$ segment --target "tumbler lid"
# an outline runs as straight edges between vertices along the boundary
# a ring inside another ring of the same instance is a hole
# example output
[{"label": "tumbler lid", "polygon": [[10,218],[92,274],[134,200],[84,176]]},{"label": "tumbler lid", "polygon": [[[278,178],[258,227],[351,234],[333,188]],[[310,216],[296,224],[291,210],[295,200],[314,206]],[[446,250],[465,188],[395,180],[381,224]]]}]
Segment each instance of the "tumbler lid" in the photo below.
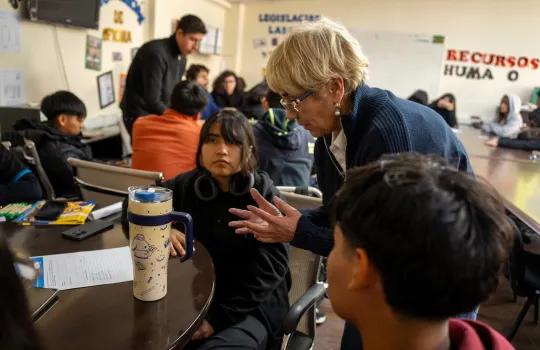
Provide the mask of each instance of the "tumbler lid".
[{"label": "tumbler lid", "polygon": [[141,190],[137,190],[139,191],[135,191],[135,199],[142,202],[155,202],[160,201],[160,197],[159,193],[149,191]]}]

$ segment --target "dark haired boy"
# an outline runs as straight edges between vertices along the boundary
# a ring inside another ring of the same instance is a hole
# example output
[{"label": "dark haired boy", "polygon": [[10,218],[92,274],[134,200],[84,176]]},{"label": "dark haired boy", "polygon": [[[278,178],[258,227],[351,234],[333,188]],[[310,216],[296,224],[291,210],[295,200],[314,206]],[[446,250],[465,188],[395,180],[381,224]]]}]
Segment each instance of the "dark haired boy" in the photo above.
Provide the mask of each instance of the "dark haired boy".
[{"label": "dark haired boy", "polygon": [[4,140],[9,141],[15,145],[24,145],[24,139],[29,139],[35,143],[42,165],[52,185],[57,197],[74,198],[80,197],[80,191],[73,178],[73,170],[66,159],[70,157],[86,160],[92,160],[92,153],[90,147],[82,142],[80,133],[86,116],[86,107],[82,100],[69,91],[58,91],[45,97],[41,102],[41,110],[47,119],[47,124],[25,119],[19,120],[14,126],[15,132],[7,132],[2,135]]},{"label": "dark haired boy", "polygon": [[219,108],[216,104],[214,100],[212,95],[208,92],[209,84],[209,70],[206,66],[197,64],[191,64],[186,73],[186,79],[197,83],[202,86],[207,93],[208,102],[206,106],[201,115],[201,119],[206,120],[211,116],[219,111]]},{"label": "dark haired boy", "polygon": [[186,56],[196,51],[199,43],[207,32],[205,25],[199,17],[192,15],[185,15],[179,20],[175,33],[168,38],[153,40],[143,45],[137,52],[130,66],[126,80],[126,84],[121,106],[125,125],[131,135],[133,124],[138,117],[152,114],[161,115],[169,104],[171,93],[174,87],[182,78],[186,65]]},{"label": "dark haired boy", "polygon": [[506,218],[504,209],[494,190],[468,176],[453,169],[444,161],[438,158],[409,154],[382,157],[380,161],[349,171],[345,182],[334,202],[335,225],[334,230],[335,244],[328,260],[329,295],[336,313],[354,325],[362,334],[364,350],[390,350],[483,349],[504,350],[513,348],[501,335],[486,325],[479,322],[450,318],[454,315],[468,311],[486,299],[496,287],[501,266],[507,258],[512,240],[512,232]]},{"label": "dark haired boy", "polygon": [[132,167],[138,169],[163,172],[165,179],[172,178],[179,174],[195,168],[195,158],[201,127],[200,116],[207,103],[207,92],[197,83],[186,80],[176,84],[171,96],[170,108],[166,109],[162,115],[151,115],[140,118],[134,123],[132,138],[133,149],[132,160]]}]

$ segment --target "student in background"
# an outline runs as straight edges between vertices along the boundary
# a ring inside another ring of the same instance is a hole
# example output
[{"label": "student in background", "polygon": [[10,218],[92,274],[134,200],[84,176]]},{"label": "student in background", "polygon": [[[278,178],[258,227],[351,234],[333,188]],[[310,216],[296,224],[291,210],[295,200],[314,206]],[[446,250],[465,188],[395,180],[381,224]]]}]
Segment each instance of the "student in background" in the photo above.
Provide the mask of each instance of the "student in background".
[{"label": "student in background", "polygon": [[267,84],[265,82],[261,82],[249,90],[245,95],[245,100],[243,105],[240,110],[248,119],[255,120],[261,120],[266,112],[265,104],[267,95],[269,91]]},{"label": "student in background", "polygon": [[0,143],[0,206],[10,203],[17,202],[29,201],[29,202],[38,200],[42,198],[42,192],[39,181],[29,168],[28,168]]},{"label": "student in background", "polygon": [[201,117],[202,120],[205,120],[215,113],[219,111],[219,108],[216,104],[212,96],[208,91],[209,83],[209,70],[206,66],[197,64],[192,64],[189,68],[186,73],[186,79],[197,83],[202,86],[207,93],[207,98],[208,102],[205,108],[202,112]]},{"label": "student in background", "polygon": [[456,116],[456,100],[454,95],[450,93],[446,93],[431,103],[429,106],[431,108],[435,111],[440,115],[441,115],[448,125],[453,128],[459,128],[458,122]]},{"label": "student in background", "polygon": [[428,103],[428,95],[426,91],[422,90],[416,90],[412,95],[408,97],[408,100],[424,105],[427,105]]},{"label": "student in background", "polygon": [[73,178],[74,172],[66,159],[70,157],[86,160],[92,160],[92,153],[90,147],[82,142],[81,131],[86,115],[86,108],[83,102],[73,93],[66,91],[58,91],[46,97],[41,101],[41,110],[47,119],[47,124],[40,123],[25,119],[19,120],[14,126],[15,132],[7,132],[3,134],[3,139],[10,141],[15,145],[24,145],[24,138],[31,140],[35,143],[43,167],[53,187],[57,197],[76,198],[80,197],[80,191]]},{"label": "student in background", "polygon": [[487,145],[493,147],[499,147],[515,149],[528,150],[526,151],[540,150],[540,89],[538,93],[539,98],[537,100],[537,108],[529,114],[529,121],[527,126],[522,129],[516,138],[500,137],[494,137],[484,143]]},{"label": "student in background", "polygon": [[521,106],[521,101],[519,97],[512,94],[504,95],[497,110],[497,114],[494,121],[484,124],[482,128],[485,132],[493,134],[500,137],[516,138],[521,129],[523,122],[520,112]]},{"label": "student in background", "polygon": [[313,161],[314,138],[301,126],[294,120],[287,119],[285,110],[280,102],[281,95],[269,90],[265,100],[267,110],[262,119],[254,125],[254,134],[257,142],[259,165],[260,169],[266,171],[277,186],[310,186],[310,177]]},{"label": "student in background", "polygon": [[237,109],[240,109],[244,102],[244,98],[243,93],[238,83],[238,78],[236,74],[230,70],[226,70],[219,75],[215,80],[213,84],[213,88],[212,95],[216,104],[221,108],[226,107],[233,107]]},{"label": "student in background", "polygon": [[[192,170],[166,182],[163,186],[173,190],[173,209],[189,213],[193,219],[195,238],[207,248],[212,258],[216,271],[216,287],[214,297],[203,322],[194,335],[192,343],[187,345],[186,349],[279,349],[282,337],[281,325],[289,308],[288,291],[290,284],[287,247],[284,243],[273,244],[261,243],[253,237],[238,237],[227,223],[234,218],[227,210],[231,204],[244,208],[248,205],[256,205],[250,194],[250,188],[256,188],[267,199],[278,194],[267,174],[257,170],[256,147],[251,127],[247,119],[240,112],[233,110],[223,110],[207,120],[203,127],[197,149],[196,166]],[[184,255],[184,236],[174,229],[171,233],[171,255]],[[125,227],[126,219],[124,210],[123,222]]]},{"label": "student in background", "polygon": [[153,40],[143,45],[137,52],[130,66],[126,80],[126,84],[121,105],[125,125],[130,134],[134,123],[138,117],[152,114],[157,115],[162,115],[169,104],[171,94],[174,87],[182,78],[186,66],[187,56],[197,50],[197,46],[207,32],[205,25],[199,17],[192,15],[185,15],[178,22],[175,33],[168,38]]},{"label": "student in background", "polygon": [[208,95],[200,85],[192,81],[185,80],[177,84],[172,92],[170,106],[162,115],[151,115],[140,118],[134,123],[132,140],[133,146],[132,167],[137,169],[163,172],[165,179],[169,179],[181,173],[195,168],[195,156],[201,128],[201,124],[198,122],[201,112],[206,106]]},{"label": "student in background", "polygon": [[24,289],[14,265],[15,260],[7,245],[5,236],[0,233],[0,279],[2,282],[2,287],[0,291],[0,349],[19,350],[37,350],[41,348],[38,342],[30,315]]},{"label": "student in background", "polygon": [[455,169],[441,158],[406,154],[384,156],[380,161],[349,171],[344,185],[337,194],[333,209],[334,219],[334,245],[328,259],[328,292],[333,308],[338,315],[355,325],[362,335],[364,350],[411,350],[444,349],[467,350],[512,350],[512,345],[501,335],[483,323],[452,318],[456,314],[469,310],[483,301],[495,290],[501,270],[508,257],[512,245],[513,235],[502,203],[494,190]]}]

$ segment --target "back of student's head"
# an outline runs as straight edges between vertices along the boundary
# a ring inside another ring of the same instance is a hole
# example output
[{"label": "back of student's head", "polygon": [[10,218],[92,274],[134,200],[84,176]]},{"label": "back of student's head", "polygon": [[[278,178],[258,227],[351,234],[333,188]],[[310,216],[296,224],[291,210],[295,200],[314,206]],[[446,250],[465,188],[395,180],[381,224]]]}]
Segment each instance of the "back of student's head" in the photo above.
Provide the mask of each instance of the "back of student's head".
[{"label": "back of student's head", "polygon": [[353,252],[356,247],[364,250],[380,276],[386,301],[393,310],[405,316],[428,319],[443,319],[471,310],[486,298],[496,287],[501,266],[507,257],[512,241],[512,234],[501,202],[493,189],[450,167],[447,162],[437,157],[408,154],[384,156],[380,161],[349,171],[344,185],[336,197],[334,210],[335,220],[342,230],[346,243]]},{"label": "back of student's head", "polygon": [[191,64],[187,71],[186,72],[186,79],[190,81],[195,81],[197,78],[200,72],[204,72],[209,73],[209,69],[206,66],[198,64]]},{"label": "back of student's head", "polygon": [[182,30],[183,34],[198,33],[206,34],[207,30],[205,25],[203,21],[198,17],[191,14],[189,14],[184,16],[178,21],[177,26],[177,30]]},{"label": "back of student's head", "polygon": [[203,110],[207,103],[207,94],[201,86],[193,81],[185,80],[180,82],[175,86],[171,95],[170,103],[170,107],[181,114],[192,116]]},{"label": "back of student's head", "polygon": [[284,108],[281,104],[281,96],[277,93],[271,90],[268,90],[268,92],[266,96],[266,100],[268,104],[269,108],[279,108],[283,109]]},{"label": "back of student's head", "polygon": [[0,288],[0,325],[2,325],[0,332],[0,349],[32,350],[39,349],[32,322],[30,319],[29,312],[24,289],[20,280],[15,271],[13,257],[7,246],[4,236],[0,234],[0,279],[2,282],[2,288]]},{"label": "back of student's head", "polygon": [[41,110],[46,117],[49,124],[53,125],[57,117],[62,114],[63,114],[85,118],[87,113],[85,105],[76,95],[68,91],[60,90],[42,99],[41,104]]},{"label": "back of student's head", "polygon": [[257,165],[257,154],[255,138],[252,127],[245,115],[233,108],[228,107],[216,113],[206,120],[201,130],[199,143],[196,158],[196,163],[198,168],[202,167],[201,157],[203,145],[209,141],[211,137],[211,130],[214,125],[219,124],[221,136],[226,143],[237,145],[241,148],[241,168],[240,172],[245,175],[255,170]]},{"label": "back of student's head", "polygon": [[253,87],[247,92],[246,97],[246,102],[249,104],[259,104],[262,102],[263,98],[266,98],[266,96],[269,90],[267,85],[265,82],[261,82]]},{"label": "back of student's head", "polygon": [[416,90],[412,95],[408,97],[408,100],[424,105],[427,105],[428,103],[428,95],[426,91],[422,90]]}]

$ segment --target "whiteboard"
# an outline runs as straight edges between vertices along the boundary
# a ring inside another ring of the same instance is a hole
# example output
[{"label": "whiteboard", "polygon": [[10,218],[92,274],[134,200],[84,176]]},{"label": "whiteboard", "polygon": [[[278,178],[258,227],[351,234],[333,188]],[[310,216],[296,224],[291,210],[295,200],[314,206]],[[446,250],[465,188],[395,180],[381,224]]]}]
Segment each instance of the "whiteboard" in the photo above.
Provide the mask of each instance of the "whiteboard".
[{"label": "whiteboard", "polygon": [[442,43],[435,43],[433,35],[390,32],[378,32],[349,29],[353,36],[358,39],[364,53],[369,58],[368,79],[368,85],[389,90],[400,97],[406,98],[419,89],[426,90],[431,101],[439,95],[440,80],[446,46]]}]

